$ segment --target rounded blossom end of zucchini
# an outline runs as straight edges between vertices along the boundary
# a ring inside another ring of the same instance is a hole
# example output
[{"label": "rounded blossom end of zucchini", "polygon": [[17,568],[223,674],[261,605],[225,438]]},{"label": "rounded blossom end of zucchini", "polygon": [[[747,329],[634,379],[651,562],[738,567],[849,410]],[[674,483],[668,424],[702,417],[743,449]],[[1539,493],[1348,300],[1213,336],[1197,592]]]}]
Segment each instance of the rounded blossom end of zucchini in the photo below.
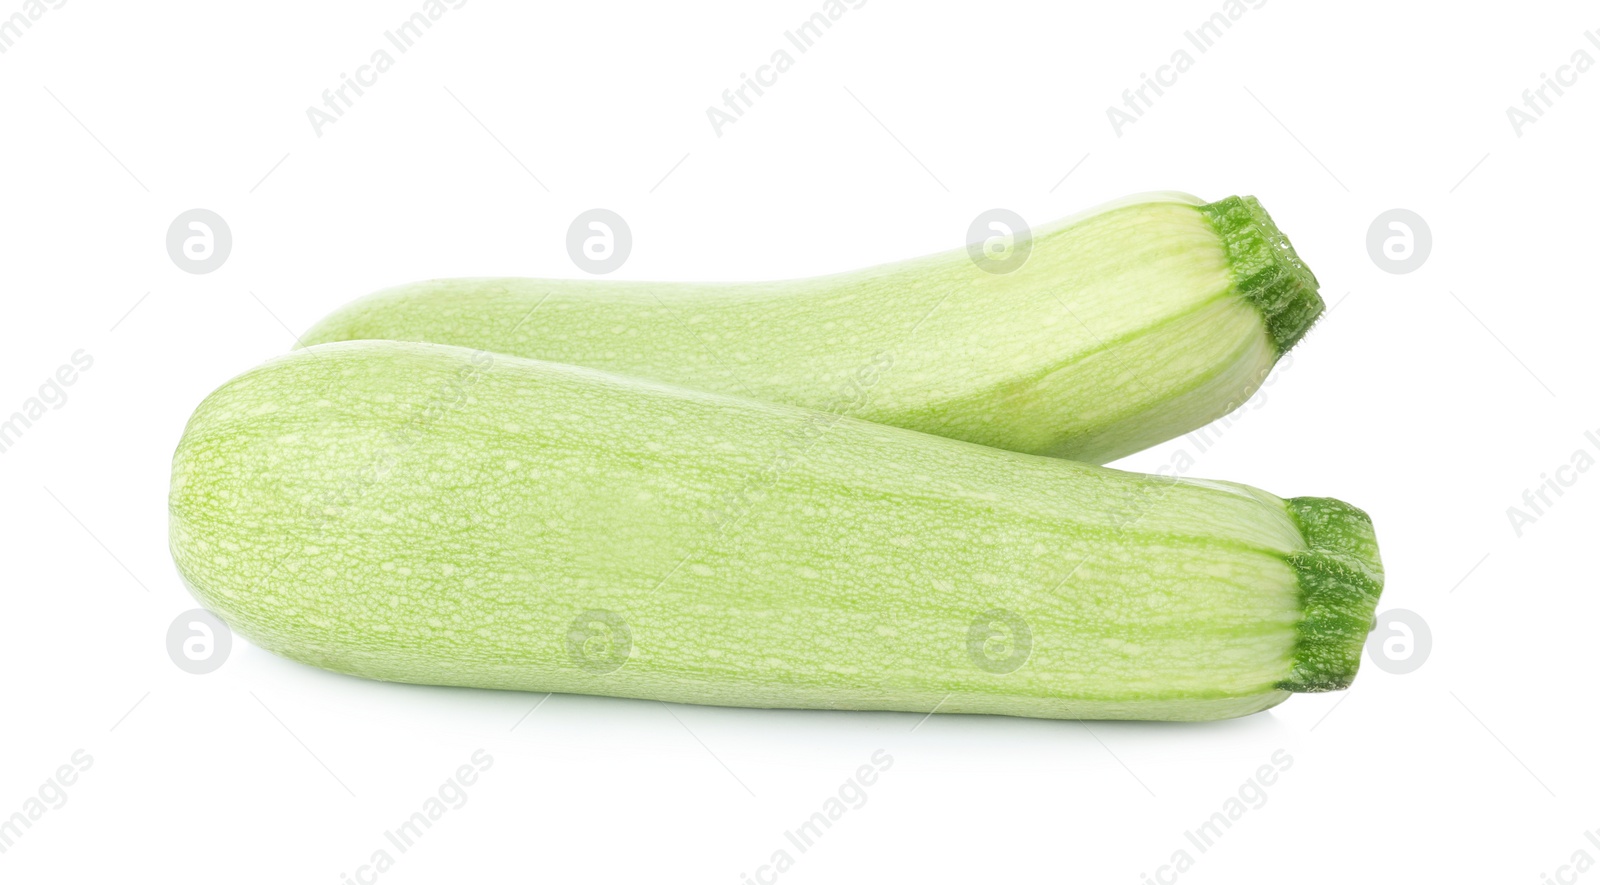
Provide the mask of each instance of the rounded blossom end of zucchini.
[{"label": "rounded blossom end of zucchini", "polygon": [[1315,692],[1345,690],[1354,680],[1383,586],[1383,570],[1370,516],[1358,508],[1333,498],[1300,497],[1286,500],[1286,507],[1306,540],[1306,549],[1286,558],[1298,578],[1304,616],[1297,627],[1291,674],[1275,687],[1292,692]]},{"label": "rounded blossom end of zucchini", "polygon": [[1309,330],[1324,311],[1325,305],[1318,292],[1318,280],[1300,258],[1290,242],[1254,196],[1231,196],[1198,208],[1212,223],[1227,250],[1236,285],[1242,296],[1260,310],[1268,334],[1280,355],[1293,347]]}]

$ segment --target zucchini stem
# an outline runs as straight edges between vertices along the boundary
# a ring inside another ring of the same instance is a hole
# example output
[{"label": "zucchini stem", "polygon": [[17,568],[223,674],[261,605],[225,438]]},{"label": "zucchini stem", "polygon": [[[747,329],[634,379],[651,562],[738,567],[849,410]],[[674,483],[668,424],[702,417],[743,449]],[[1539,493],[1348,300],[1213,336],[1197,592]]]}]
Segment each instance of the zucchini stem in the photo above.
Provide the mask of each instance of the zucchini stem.
[{"label": "zucchini stem", "polygon": [[1212,224],[1223,242],[1241,294],[1261,311],[1265,325],[1280,357],[1306,334],[1325,309],[1316,278],[1301,260],[1292,245],[1254,196],[1231,196],[1199,207]]},{"label": "zucchini stem", "polygon": [[1287,509],[1306,541],[1306,550],[1285,557],[1298,579],[1304,616],[1298,626],[1290,677],[1276,684],[1279,689],[1295,692],[1335,691],[1347,688],[1355,677],[1383,583],[1383,571],[1370,517],[1357,507],[1331,498],[1301,497],[1286,500]]}]

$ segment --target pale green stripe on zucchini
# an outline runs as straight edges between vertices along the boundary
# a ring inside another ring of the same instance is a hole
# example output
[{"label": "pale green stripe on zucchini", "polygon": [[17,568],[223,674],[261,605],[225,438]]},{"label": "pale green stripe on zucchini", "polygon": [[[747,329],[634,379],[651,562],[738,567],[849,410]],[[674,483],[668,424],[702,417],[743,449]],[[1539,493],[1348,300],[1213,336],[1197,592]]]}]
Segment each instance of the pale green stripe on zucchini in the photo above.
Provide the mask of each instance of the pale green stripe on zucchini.
[{"label": "pale green stripe on zucchini", "polygon": [[1148,476],[1010,452],[792,407],[678,388],[587,369],[434,345],[389,341],[323,345],[278,358],[225,384],[196,409],[174,458],[170,505],[172,551],[182,576],[203,603],[260,646],[301,662],[370,678],[418,683],[597,694],[723,705],[991,713],[1058,718],[1214,719],[1266,709],[1294,692],[1344,688],[1355,674],[1382,580],[1370,523],[1359,510],[1327,499],[1282,499],[1238,484]]},{"label": "pale green stripe on zucchini", "polygon": [[386,289],[339,309],[302,337],[306,345],[363,338],[427,341],[585,366],[716,392],[793,404],[1016,451],[1103,463],[1198,428],[1245,402],[1280,356],[1303,335],[1324,309],[1314,278],[1254,197],[1231,197],[1208,205],[1184,194],[1151,194],[1120,201],[1035,231],[1025,263],[1007,274],[980,270],[964,249],[833,276],[764,283],[664,283],[487,278],[434,280]]}]

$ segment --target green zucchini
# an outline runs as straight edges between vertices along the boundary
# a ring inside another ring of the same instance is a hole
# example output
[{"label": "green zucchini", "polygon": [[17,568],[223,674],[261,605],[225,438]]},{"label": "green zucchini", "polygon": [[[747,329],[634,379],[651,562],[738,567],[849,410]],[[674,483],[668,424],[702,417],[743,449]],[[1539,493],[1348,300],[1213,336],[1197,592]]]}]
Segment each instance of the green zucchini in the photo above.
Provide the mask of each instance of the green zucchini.
[{"label": "green zucchini", "polygon": [[1354,677],[1383,578],[1367,515],[1331,498],[1281,498],[1237,484],[1143,475],[990,448],[815,411],[663,385],[595,370],[439,345],[369,341],[320,345],[277,358],[228,382],[197,407],[174,456],[169,506],[171,550],[183,579],[205,605],[262,648],[299,661],[376,680],[609,695],[720,705],[988,713],[1057,718],[1218,719],[1264,710],[1295,692],[1344,689]]},{"label": "green zucchini", "polygon": [[[1013,260],[981,266],[965,249],[839,275],[769,283],[663,283],[486,278],[434,280],[381,291],[332,313],[301,339],[307,345],[361,338],[444,343],[601,369],[710,391],[796,405],[1011,450],[1102,464],[1205,425],[1249,399],[1277,360],[1323,312],[1316,281],[1254,197],[1231,197],[1209,205],[1179,193],[1138,196],[1070,218],[1011,243]],[[1021,267],[992,273],[1022,256]]]}]

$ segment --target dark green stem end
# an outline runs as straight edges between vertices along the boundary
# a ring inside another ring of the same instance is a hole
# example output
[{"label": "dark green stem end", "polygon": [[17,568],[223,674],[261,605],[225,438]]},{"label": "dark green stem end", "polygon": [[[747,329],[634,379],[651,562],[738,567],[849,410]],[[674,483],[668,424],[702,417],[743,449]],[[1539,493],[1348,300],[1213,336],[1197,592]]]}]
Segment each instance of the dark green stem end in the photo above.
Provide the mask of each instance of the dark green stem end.
[{"label": "dark green stem end", "polygon": [[1261,311],[1265,326],[1280,355],[1288,350],[1304,336],[1325,309],[1316,278],[1300,259],[1289,241],[1253,196],[1232,196],[1198,207],[1210,220],[1224,243],[1237,287],[1243,296]]},{"label": "dark green stem end", "polygon": [[1286,500],[1288,511],[1302,532],[1308,548],[1286,558],[1298,577],[1304,619],[1298,625],[1291,674],[1275,687],[1292,692],[1332,691],[1347,688],[1355,677],[1383,584],[1383,570],[1370,518],[1364,511],[1333,498],[1300,497]]}]

